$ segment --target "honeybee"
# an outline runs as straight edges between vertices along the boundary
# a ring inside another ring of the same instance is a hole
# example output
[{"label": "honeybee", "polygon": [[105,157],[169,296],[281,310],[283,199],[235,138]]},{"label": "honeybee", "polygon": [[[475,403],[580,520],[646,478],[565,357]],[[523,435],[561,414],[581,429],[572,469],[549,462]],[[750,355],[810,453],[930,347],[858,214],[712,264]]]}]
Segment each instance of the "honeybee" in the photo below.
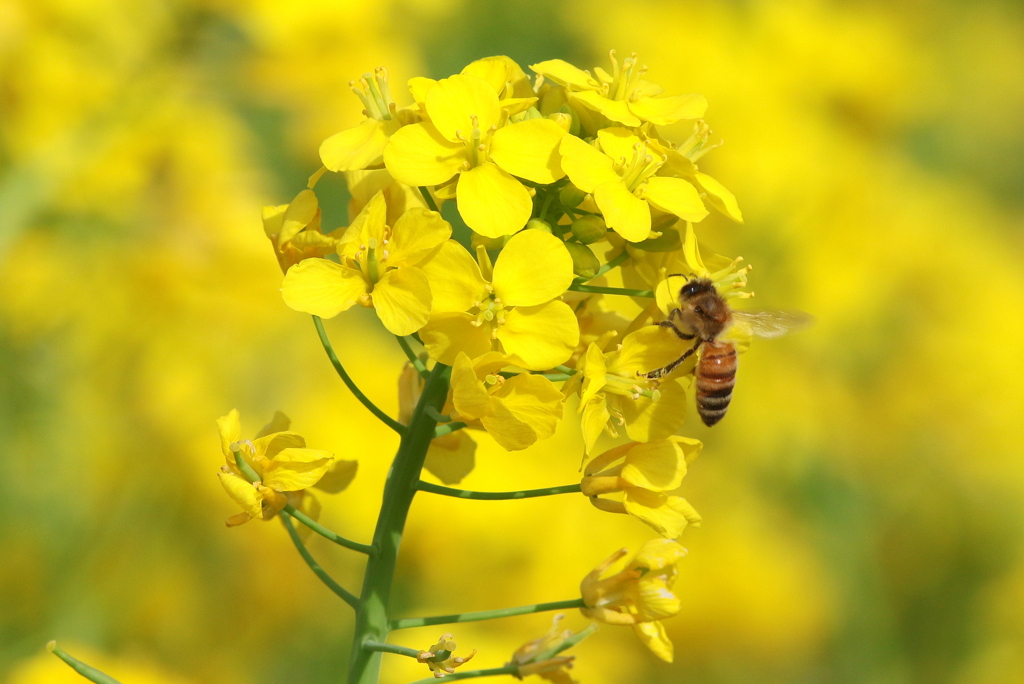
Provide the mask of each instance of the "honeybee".
[{"label": "honeybee", "polygon": [[682,340],[695,340],[694,345],[677,359],[666,366],[638,375],[651,379],[658,379],[670,373],[689,357],[700,350],[699,358],[695,369],[697,410],[705,425],[713,426],[723,418],[729,406],[734,386],[737,367],[737,353],[733,343],[717,339],[733,323],[746,323],[754,335],[766,338],[778,337],[808,324],[811,318],[805,314],[770,311],[733,311],[709,278],[689,277],[678,293],[678,307],[671,310],[667,318],[657,325],[672,329]]}]

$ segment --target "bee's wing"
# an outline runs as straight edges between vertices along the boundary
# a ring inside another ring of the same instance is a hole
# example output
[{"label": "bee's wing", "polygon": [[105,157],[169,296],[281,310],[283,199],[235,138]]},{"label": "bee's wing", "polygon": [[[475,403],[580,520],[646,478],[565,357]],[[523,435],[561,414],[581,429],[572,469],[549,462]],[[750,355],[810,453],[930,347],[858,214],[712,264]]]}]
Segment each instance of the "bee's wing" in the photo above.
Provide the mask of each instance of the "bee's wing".
[{"label": "bee's wing", "polygon": [[813,323],[813,318],[808,314],[801,312],[767,311],[732,311],[735,321],[747,324],[752,333],[757,336],[767,338],[774,338],[805,327]]}]

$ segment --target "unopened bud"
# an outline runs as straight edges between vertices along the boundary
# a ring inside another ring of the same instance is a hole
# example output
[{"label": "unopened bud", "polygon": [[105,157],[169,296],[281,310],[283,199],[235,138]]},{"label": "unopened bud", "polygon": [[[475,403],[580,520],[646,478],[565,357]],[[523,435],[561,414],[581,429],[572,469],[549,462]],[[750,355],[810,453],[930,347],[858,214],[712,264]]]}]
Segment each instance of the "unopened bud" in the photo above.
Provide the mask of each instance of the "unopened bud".
[{"label": "unopened bud", "polygon": [[587,194],[572,184],[568,184],[561,189],[559,193],[559,200],[563,207],[574,208],[583,202]]},{"label": "unopened bud", "polygon": [[548,118],[554,121],[567,132],[570,132],[572,128],[573,119],[570,114],[563,112],[556,112],[549,115]]},{"label": "unopened bud", "polygon": [[553,235],[554,232],[550,223],[541,219],[535,218],[529,220],[526,226],[527,229],[533,229],[542,230]]},{"label": "unopened bud", "polygon": [[585,278],[591,278],[595,276],[599,270],[601,265],[597,257],[590,248],[585,245],[573,242],[566,242],[565,245],[569,252],[573,262],[573,270],[576,275]]},{"label": "unopened bud", "polygon": [[593,215],[585,215],[573,222],[571,226],[571,230],[574,236],[584,245],[589,245],[602,239],[607,232],[607,227],[603,218]]}]

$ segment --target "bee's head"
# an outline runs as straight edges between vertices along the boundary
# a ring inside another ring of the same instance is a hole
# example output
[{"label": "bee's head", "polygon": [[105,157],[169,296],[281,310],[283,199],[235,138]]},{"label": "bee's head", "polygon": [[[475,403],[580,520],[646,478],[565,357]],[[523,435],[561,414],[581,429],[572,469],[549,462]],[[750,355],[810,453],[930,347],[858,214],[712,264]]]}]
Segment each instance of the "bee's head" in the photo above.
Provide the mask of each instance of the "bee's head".
[{"label": "bee's head", "polygon": [[707,278],[695,278],[690,280],[680,289],[679,296],[680,302],[684,303],[702,294],[715,291],[715,287],[712,281]]}]

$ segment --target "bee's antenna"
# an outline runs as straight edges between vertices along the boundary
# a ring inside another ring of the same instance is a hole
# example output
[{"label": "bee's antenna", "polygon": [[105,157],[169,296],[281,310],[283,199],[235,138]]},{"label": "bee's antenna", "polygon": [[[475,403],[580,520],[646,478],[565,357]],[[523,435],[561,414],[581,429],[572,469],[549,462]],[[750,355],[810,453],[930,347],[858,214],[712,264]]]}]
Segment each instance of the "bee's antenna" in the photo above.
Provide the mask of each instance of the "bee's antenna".
[{"label": "bee's antenna", "polygon": [[687,274],[681,273],[675,273],[671,274],[666,274],[665,278],[681,276],[687,279],[687,281],[689,280],[691,276]]}]

